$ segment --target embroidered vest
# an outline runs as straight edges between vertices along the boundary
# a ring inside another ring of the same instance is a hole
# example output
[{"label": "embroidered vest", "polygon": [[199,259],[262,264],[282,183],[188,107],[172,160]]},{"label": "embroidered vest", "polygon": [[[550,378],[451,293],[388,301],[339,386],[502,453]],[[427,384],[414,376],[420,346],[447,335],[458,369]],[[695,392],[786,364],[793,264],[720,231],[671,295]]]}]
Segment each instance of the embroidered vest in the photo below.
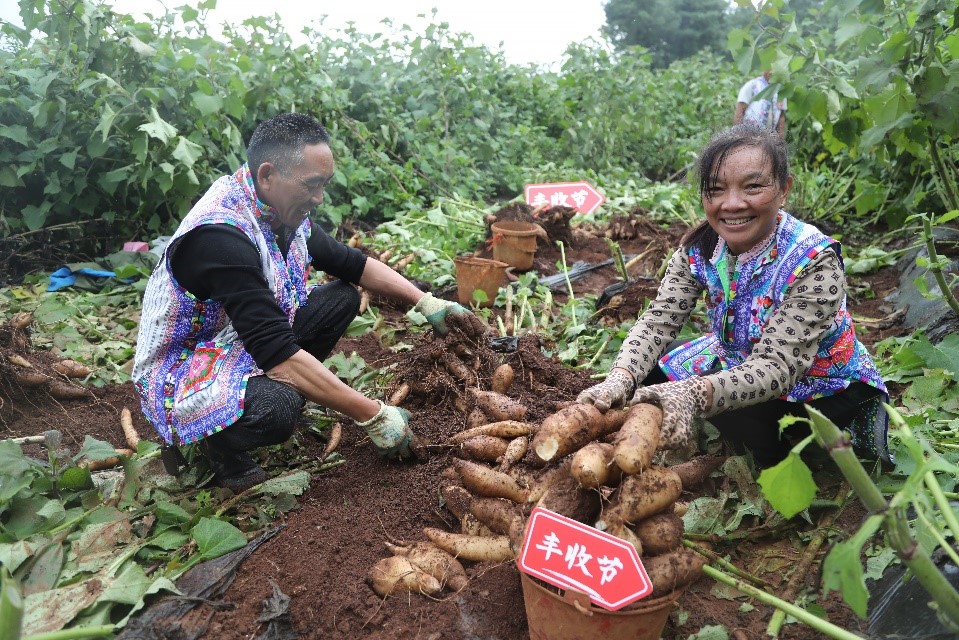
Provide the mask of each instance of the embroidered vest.
[{"label": "embroidered vest", "polygon": [[[152,274],[146,288],[132,376],[146,417],[168,443],[186,444],[210,435],[234,423],[243,413],[246,384],[249,376],[263,374],[244,347],[222,305],[214,300],[199,300],[176,282],[170,271],[169,258],[166,252]],[[266,214],[257,200],[245,165],[234,174],[217,180],[183,220],[168,246],[193,229],[206,224],[229,224],[241,230],[256,246],[265,278],[279,305],[291,323],[298,307],[305,303],[308,293],[305,276],[310,261],[306,243],[311,230],[309,218],[298,228],[284,260]]]}]

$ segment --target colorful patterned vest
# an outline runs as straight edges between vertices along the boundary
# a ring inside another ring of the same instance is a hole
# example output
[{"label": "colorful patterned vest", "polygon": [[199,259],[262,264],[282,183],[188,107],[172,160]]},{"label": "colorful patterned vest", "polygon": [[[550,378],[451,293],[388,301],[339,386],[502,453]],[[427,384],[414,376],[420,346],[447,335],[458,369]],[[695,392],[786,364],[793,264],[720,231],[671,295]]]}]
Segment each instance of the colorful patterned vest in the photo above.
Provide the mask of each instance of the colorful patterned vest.
[{"label": "colorful patterned vest", "polygon": [[[749,355],[754,344],[758,343],[770,317],[783,301],[789,286],[812,259],[825,249],[832,247],[841,258],[839,243],[781,210],[776,235],[767,248],[750,257],[731,276],[725,266],[727,260],[734,260],[721,238],[712,260],[695,247],[689,250],[690,271],[707,290],[707,313],[712,330],[709,334],[685,344],[662,357],[659,365],[672,381],[740,365]],[[853,323],[844,298],[832,326],[820,342],[819,349],[809,369],[781,399],[794,402],[802,402],[844,391],[852,381],[860,381],[884,392],[886,388],[879,373],[865,347],[856,336]],[[874,424],[860,426],[853,435],[860,447],[870,451],[885,451],[886,420],[884,412],[869,419]]]},{"label": "colorful patterned vest", "polygon": [[[169,444],[186,444],[210,435],[232,424],[243,414],[245,391],[248,377],[263,374],[244,347],[222,305],[214,300],[199,300],[179,285],[170,273],[169,256],[165,254],[150,277],[145,294],[132,376],[146,417]],[[285,261],[270,225],[272,210],[257,199],[248,169],[245,164],[235,174],[218,179],[183,220],[171,240],[171,244],[194,228],[209,224],[230,224],[241,230],[255,245],[260,255],[262,270],[278,304],[292,322],[295,312],[306,300],[308,293],[305,277],[310,258],[306,247],[311,228],[309,218],[297,229]]]}]

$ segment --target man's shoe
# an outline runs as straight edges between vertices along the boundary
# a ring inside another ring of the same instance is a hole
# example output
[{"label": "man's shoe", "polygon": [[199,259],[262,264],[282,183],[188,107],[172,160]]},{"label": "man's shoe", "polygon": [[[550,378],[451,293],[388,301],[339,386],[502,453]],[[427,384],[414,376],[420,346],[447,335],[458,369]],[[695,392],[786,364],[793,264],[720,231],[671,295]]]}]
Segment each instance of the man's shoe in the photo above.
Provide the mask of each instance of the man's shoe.
[{"label": "man's shoe", "polygon": [[267,480],[269,476],[260,466],[254,463],[253,467],[239,473],[227,476],[223,476],[217,473],[214,474],[214,482],[221,487],[231,490],[234,494],[238,494],[246,490]]}]

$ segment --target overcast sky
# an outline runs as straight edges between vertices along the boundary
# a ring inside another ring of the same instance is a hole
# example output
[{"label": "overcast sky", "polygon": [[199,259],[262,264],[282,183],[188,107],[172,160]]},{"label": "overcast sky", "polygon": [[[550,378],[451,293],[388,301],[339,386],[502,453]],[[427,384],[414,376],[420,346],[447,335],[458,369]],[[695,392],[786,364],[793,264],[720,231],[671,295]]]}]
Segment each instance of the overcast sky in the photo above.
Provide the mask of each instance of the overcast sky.
[{"label": "overcast sky", "polygon": [[[575,3],[565,3],[554,0],[346,0],[311,2],[304,0],[220,0],[211,15],[214,26],[226,20],[237,23],[250,16],[278,13],[295,42],[301,28],[326,14],[325,27],[340,28],[352,20],[358,30],[367,33],[382,30],[379,20],[389,18],[397,25],[407,23],[418,33],[430,21],[417,18],[417,14],[431,15],[432,8],[437,8],[436,21],[447,21],[453,31],[471,33],[477,42],[495,51],[502,49],[510,63],[554,65],[560,61],[568,43],[598,36],[605,21],[603,6],[605,0],[580,0]],[[116,0],[109,3],[119,12],[137,15],[144,12],[162,13],[163,4],[158,0]],[[20,24],[17,0],[0,0],[0,19]],[[188,3],[183,0],[168,0],[165,6],[176,7]]]}]

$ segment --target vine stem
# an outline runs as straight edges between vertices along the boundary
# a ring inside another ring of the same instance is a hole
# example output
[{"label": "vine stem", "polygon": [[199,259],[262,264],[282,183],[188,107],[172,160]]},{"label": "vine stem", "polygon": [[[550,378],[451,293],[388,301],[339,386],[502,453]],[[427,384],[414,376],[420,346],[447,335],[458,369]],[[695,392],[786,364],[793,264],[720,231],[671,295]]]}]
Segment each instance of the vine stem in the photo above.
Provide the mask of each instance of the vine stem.
[{"label": "vine stem", "polygon": [[71,640],[89,638],[96,638],[112,636],[115,628],[113,624],[79,628],[63,629],[56,631],[36,634],[24,637],[22,640]]},{"label": "vine stem", "polygon": [[942,295],[944,299],[953,312],[959,315],[959,303],[953,295],[940,265],[932,230],[931,215],[924,215],[922,218],[923,238],[925,242],[930,263],[929,268],[933,275],[940,289]]},{"label": "vine stem", "polygon": [[760,578],[740,569],[730,562],[721,557],[713,551],[698,544],[688,539],[684,538],[681,543],[686,547],[696,552],[735,575],[762,589],[772,589],[771,585]]},{"label": "vine stem", "polygon": [[801,622],[829,637],[839,640],[863,640],[860,636],[839,627],[793,604],[726,574],[710,565],[704,565],[703,573],[722,583],[733,587],[739,591],[763,603],[777,608],[792,616]]}]

